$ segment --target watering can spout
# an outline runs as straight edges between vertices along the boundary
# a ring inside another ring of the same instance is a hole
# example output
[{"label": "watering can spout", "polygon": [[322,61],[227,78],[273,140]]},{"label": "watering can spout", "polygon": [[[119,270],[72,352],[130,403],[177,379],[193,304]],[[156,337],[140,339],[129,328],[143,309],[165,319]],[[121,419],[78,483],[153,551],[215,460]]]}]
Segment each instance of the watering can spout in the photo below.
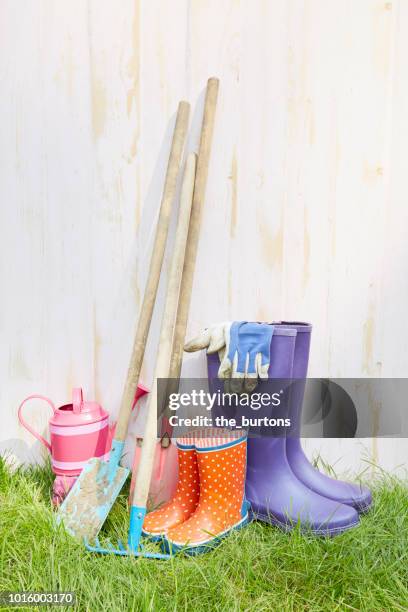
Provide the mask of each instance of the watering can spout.
[{"label": "watering can spout", "polygon": [[149,390],[143,384],[139,384],[137,387],[135,395],[134,402],[132,408],[133,409],[140,398],[149,393]]}]

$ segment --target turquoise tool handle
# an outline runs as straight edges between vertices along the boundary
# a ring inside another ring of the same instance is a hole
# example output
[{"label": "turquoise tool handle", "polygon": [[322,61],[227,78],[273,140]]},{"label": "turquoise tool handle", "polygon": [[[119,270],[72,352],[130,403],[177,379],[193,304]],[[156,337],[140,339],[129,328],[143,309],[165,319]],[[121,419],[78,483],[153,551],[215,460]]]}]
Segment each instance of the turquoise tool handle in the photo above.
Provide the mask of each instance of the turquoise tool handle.
[{"label": "turquoise tool handle", "polygon": [[117,439],[113,439],[109,457],[108,470],[108,478],[111,482],[115,476],[120,460],[122,456],[125,442]]},{"label": "turquoise tool handle", "polygon": [[141,539],[142,528],[144,520],[146,513],[146,507],[132,506],[130,513],[130,521],[128,537],[128,545],[131,551],[136,552],[138,551],[140,539]]}]

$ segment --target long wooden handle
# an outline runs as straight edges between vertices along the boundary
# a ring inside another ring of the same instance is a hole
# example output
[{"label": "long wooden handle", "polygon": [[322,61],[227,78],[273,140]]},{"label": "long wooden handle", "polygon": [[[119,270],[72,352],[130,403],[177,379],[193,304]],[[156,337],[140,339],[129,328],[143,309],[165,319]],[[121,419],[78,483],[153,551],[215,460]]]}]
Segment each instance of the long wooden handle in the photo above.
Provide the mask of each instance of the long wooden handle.
[{"label": "long wooden handle", "polygon": [[140,313],[125,385],[122,398],[115,434],[116,440],[125,441],[128,425],[143,359],[161,272],[173,202],[175,198],[177,180],[187,132],[190,106],[187,102],[181,101],[178,107],[177,116],[173,136],[158,220],[146,287]]},{"label": "long wooden handle", "polygon": [[169,379],[178,379],[181,371],[184,345],[193,285],[194,275],[203,205],[205,196],[214,125],[219,84],[219,80],[213,77],[208,80],[206,92],[196,174],[192,209],[185,257],[177,318],[174,333],[173,350],[169,374]]},{"label": "long wooden handle", "polygon": [[183,268],[193,195],[196,160],[195,154],[190,154],[187,159],[182,188],[179,214],[175,240],[175,244],[168,281],[167,291],[161,327],[159,345],[153,383],[148,402],[147,413],[142,449],[133,496],[132,505],[145,509],[148,496],[154,459],[157,435],[157,408],[158,396],[157,383],[158,379],[165,379],[168,375],[173,343],[174,324],[176,320],[180,289]]}]

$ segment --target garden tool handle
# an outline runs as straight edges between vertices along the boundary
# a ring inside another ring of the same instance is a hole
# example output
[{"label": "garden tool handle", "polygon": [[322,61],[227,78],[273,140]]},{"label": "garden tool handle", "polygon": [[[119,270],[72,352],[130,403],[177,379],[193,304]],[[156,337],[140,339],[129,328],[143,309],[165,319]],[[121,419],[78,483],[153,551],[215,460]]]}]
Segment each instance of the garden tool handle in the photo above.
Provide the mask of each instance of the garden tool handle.
[{"label": "garden tool handle", "polygon": [[204,203],[209,165],[219,85],[219,78],[212,77],[208,79],[206,91],[203,116],[194,188],[193,202],[191,212],[190,223],[183,269],[180,297],[174,334],[173,349],[169,377],[178,379],[180,375],[183,357],[183,352],[194,278],[194,271],[196,262],[203,204]]},{"label": "garden tool handle", "polygon": [[158,380],[167,378],[169,371],[173,342],[174,325],[176,320],[182,273],[183,268],[193,195],[196,160],[196,155],[192,152],[187,159],[183,179],[180,201],[180,207],[177,224],[175,243],[168,280],[166,296],[161,326],[159,345],[153,383],[148,402],[146,423],[139,465],[133,494],[132,505],[137,512],[132,515],[137,531],[141,526],[146,506],[154,461],[157,436],[157,424]]},{"label": "garden tool handle", "polygon": [[51,407],[54,413],[56,412],[56,408],[52,401],[48,398],[42,395],[37,394],[33,394],[25,398],[18,408],[18,418],[21,424],[37,439],[51,452],[51,446],[49,442],[42,436],[34,430],[32,428],[25,420],[22,415],[22,409],[24,404],[28,401],[32,399],[40,399],[46,401]]},{"label": "garden tool handle", "polygon": [[126,435],[145,350],[146,343],[152,317],[164,255],[172,207],[175,197],[178,173],[183,153],[188,124],[190,106],[186,101],[181,101],[178,107],[177,116],[173,136],[158,220],[145,291],[140,313],[125,385],[121,401],[115,435],[115,439],[120,442],[124,442]]},{"label": "garden tool handle", "polygon": [[[170,384],[166,396],[178,390],[177,380],[180,376],[183,357],[183,353],[194,278],[194,272],[197,254],[203,204],[205,195],[214,126],[219,84],[219,79],[213,77],[208,80],[207,85],[196,173],[192,208],[180,292],[180,296],[173,342],[173,349],[169,373]],[[169,410],[167,406],[163,416],[169,416]]]}]

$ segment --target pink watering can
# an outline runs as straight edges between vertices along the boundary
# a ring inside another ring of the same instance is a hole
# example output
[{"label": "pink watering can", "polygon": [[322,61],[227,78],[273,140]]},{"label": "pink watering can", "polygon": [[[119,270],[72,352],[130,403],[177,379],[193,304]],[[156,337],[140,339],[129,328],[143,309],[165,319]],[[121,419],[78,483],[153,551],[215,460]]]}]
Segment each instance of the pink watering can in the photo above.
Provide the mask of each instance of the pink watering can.
[{"label": "pink watering can", "polygon": [[[108,414],[97,402],[84,401],[81,388],[73,388],[72,403],[57,408],[49,398],[36,394],[28,396],[20,405],[18,411],[19,422],[42,443],[51,452],[51,462],[53,471],[57,476],[54,486],[54,495],[61,495],[61,486],[66,494],[88,460],[93,457],[97,457],[103,460],[108,458],[116,424],[109,425]],[[50,443],[27,423],[22,416],[22,410],[25,403],[32,399],[41,399],[47,402],[54,413],[49,420],[50,438]],[[146,388],[140,385],[137,389],[135,396],[134,405],[144,395],[148,392]]]}]

